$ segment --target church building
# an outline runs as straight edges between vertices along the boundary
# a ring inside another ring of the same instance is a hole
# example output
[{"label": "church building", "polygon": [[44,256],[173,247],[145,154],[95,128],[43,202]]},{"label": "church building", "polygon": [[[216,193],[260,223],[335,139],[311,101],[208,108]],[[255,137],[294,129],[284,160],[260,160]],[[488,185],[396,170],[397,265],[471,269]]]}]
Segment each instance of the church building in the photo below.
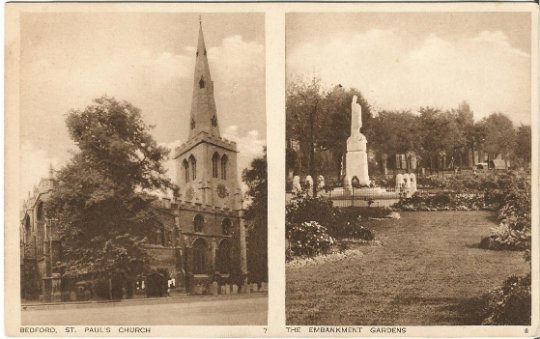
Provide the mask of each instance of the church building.
[{"label": "church building", "polygon": [[244,281],[247,275],[247,271],[245,230],[242,217],[243,199],[238,180],[236,143],[221,137],[214,95],[214,85],[211,76],[203,33],[201,24],[199,31],[194,78],[188,140],[174,151],[176,171],[176,183],[180,190],[178,205],[174,210],[188,264],[186,270],[190,276],[190,284],[204,284],[215,275],[224,280],[229,280],[234,276],[237,284]]},{"label": "church building", "polygon": [[[189,121],[184,124],[189,130],[189,136],[186,142],[174,150],[176,173],[175,182],[180,189],[179,195],[171,199],[155,199],[154,203],[162,213],[162,229],[149,235],[147,249],[150,254],[150,265],[153,270],[136,281],[125,283],[114,292],[125,298],[141,296],[163,296],[172,289],[193,294],[215,293],[216,282],[221,292],[236,284],[241,292],[247,283],[246,236],[242,215],[243,199],[238,179],[236,143],[221,137],[214,95],[214,90],[202,28],[200,23],[193,83],[192,103]],[[55,264],[61,257],[61,244],[54,232],[54,221],[47,218],[44,207],[55,183],[52,172],[45,178],[24,203],[21,215],[21,297],[26,300],[37,299],[44,301],[77,300],[88,298],[87,289],[93,289],[92,282],[66,281],[55,268]]]}]

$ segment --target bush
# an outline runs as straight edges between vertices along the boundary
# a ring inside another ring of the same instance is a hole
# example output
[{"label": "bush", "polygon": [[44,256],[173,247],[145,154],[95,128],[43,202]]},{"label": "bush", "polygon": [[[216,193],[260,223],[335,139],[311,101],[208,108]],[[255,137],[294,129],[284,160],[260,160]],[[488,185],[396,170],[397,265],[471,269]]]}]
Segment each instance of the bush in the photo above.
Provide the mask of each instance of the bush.
[{"label": "bush", "polygon": [[505,280],[502,287],[489,294],[484,325],[531,325],[531,275],[529,274],[523,277],[512,276]]},{"label": "bush", "polygon": [[360,238],[366,240],[370,240],[374,239],[374,233],[367,228],[360,225],[359,219],[364,218],[379,218],[386,217],[391,213],[391,209],[387,208],[371,207],[355,207],[340,209],[333,206],[331,201],[323,198],[301,197],[303,198],[294,198],[286,207],[286,215],[287,225],[291,226],[314,221],[325,227],[328,234],[335,238]]},{"label": "bush", "polygon": [[395,177],[387,178],[387,177],[383,175],[379,176],[375,175],[371,176],[371,172],[370,175],[372,181],[375,185],[377,187],[395,187]]},{"label": "bush", "polygon": [[443,191],[432,194],[418,192],[408,198],[403,198],[392,207],[407,211],[430,211],[453,210],[460,210],[465,211],[470,210],[493,209],[491,205],[487,204],[483,194],[462,193],[458,193],[451,191]]},{"label": "bush", "polygon": [[499,210],[499,226],[492,229],[492,235],[481,240],[480,247],[483,248],[497,250],[525,250],[530,248],[531,244],[531,190],[529,184],[516,181],[508,189],[503,200],[504,203]]},{"label": "bush", "polygon": [[289,225],[298,224],[309,221],[315,221],[323,225],[329,225],[334,223],[338,217],[337,216],[340,212],[338,208],[333,207],[332,201],[318,197],[318,198],[297,196],[290,201],[286,206],[286,220]]},{"label": "bush", "polygon": [[327,234],[327,228],[314,221],[291,225],[289,228],[287,236],[289,241],[289,248],[290,252],[288,256],[307,256],[311,257],[316,255],[328,253],[333,242],[332,238]]},{"label": "bush", "polygon": [[505,190],[516,180],[530,179],[528,173],[517,171],[480,171],[478,172],[461,172],[456,175],[430,175],[417,177],[417,186],[420,188],[428,188],[446,190],[450,190],[455,192],[470,193],[479,193],[489,191],[489,192]]},{"label": "bush", "polygon": [[375,237],[374,232],[367,228],[363,226],[357,221],[352,221],[340,226],[337,232],[340,238],[353,238],[367,240],[373,240]]},{"label": "bush", "polygon": [[[500,223],[498,227],[492,230],[492,236],[482,239],[480,246],[484,248],[503,250],[525,250],[525,260],[530,262],[531,256],[530,248],[531,244],[531,194],[530,179],[525,176],[516,175],[511,180],[506,188],[502,206],[499,210],[499,217]],[[489,294],[484,324],[489,325],[531,325],[531,274],[522,277],[510,276],[503,284],[501,288]]]},{"label": "bush", "polygon": [[530,230],[531,226],[531,186],[527,183],[523,185],[516,183],[510,187],[504,198],[504,204],[499,211],[499,218],[502,222],[504,220],[510,229],[517,230]]},{"label": "bush", "polygon": [[495,250],[512,250],[521,251],[529,249],[531,245],[531,236],[530,231],[516,230],[512,229],[504,220],[498,227],[492,229],[492,234],[489,236],[482,239],[479,246],[481,248]]},{"label": "bush", "polygon": [[[424,193],[418,192],[410,198],[403,198],[393,207],[405,210],[412,211],[465,210],[477,210],[481,209],[496,210],[506,209],[504,217],[508,219],[513,214],[516,218],[515,222],[523,224],[526,217],[520,207],[526,206],[530,209],[530,175],[525,172],[512,171],[500,172],[488,172],[464,174],[453,176],[430,176],[418,178],[418,184],[421,188],[421,182],[426,186],[442,190],[436,193]],[[515,220],[508,220],[510,224]]]}]

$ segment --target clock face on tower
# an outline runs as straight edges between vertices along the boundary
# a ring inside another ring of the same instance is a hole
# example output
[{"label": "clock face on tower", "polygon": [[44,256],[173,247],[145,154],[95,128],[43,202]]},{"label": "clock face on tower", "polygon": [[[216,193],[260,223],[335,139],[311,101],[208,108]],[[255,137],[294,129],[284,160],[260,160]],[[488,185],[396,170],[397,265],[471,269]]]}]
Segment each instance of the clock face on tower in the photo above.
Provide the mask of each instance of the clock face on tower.
[{"label": "clock face on tower", "polygon": [[224,184],[218,184],[216,191],[217,190],[218,197],[222,198],[222,199],[226,198],[229,194],[228,190]]}]

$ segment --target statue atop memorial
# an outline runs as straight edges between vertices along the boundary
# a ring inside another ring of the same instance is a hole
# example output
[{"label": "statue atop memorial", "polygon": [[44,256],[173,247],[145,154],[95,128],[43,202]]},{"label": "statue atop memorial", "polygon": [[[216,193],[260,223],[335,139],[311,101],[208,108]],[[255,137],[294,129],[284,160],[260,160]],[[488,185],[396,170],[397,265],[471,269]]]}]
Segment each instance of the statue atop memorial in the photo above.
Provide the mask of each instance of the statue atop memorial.
[{"label": "statue atop memorial", "polygon": [[351,108],[351,136],[355,136],[359,134],[360,134],[360,130],[362,126],[362,109],[359,103],[357,102],[358,98],[355,94],[352,99]]}]

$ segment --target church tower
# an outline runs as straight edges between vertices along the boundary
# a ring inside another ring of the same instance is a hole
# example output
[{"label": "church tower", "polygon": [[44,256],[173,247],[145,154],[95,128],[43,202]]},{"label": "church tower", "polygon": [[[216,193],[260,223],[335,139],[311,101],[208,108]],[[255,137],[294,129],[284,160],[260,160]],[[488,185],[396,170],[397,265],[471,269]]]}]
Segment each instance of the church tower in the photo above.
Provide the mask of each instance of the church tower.
[{"label": "church tower", "polygon": [[241,285],[246,283],[247,271],[245,231],[242,216],[243,201],[238,179],[237,164],[237,147],[235,142],[222,138],[220,134],[217,111],[214,96],[214,84],[211,77],[207,51],[201,22],[199,22],[199,29],[197,49],[194,56],[196,60],[194,73],[191,112],[186,125],[189,129],[188,141],[175,149],[176,184],[180,188],[176,221],[185,250],[184,254],[187,265],[184,269],[190,280],[188,289],[197,294],[195,286],[206,286],[217,277],[223,282],[235,283]]},{"label": "church tower", "polygon": [[196,62],[195,66],[189,128],[189,137],[186,143],[177,148],[175,153],[177,178],[176,183],[181,189],[181,199],[219,208],[227,208],[237,210],[241,208],[238,197],[239,189],[237,167],[237,147],[235,142],[227,140],[221,137],[219,128],[218,119],[214,95],[214,84],[211,77],[207,54],[202,27],[200,23],[197,49],[195,54]]}]

